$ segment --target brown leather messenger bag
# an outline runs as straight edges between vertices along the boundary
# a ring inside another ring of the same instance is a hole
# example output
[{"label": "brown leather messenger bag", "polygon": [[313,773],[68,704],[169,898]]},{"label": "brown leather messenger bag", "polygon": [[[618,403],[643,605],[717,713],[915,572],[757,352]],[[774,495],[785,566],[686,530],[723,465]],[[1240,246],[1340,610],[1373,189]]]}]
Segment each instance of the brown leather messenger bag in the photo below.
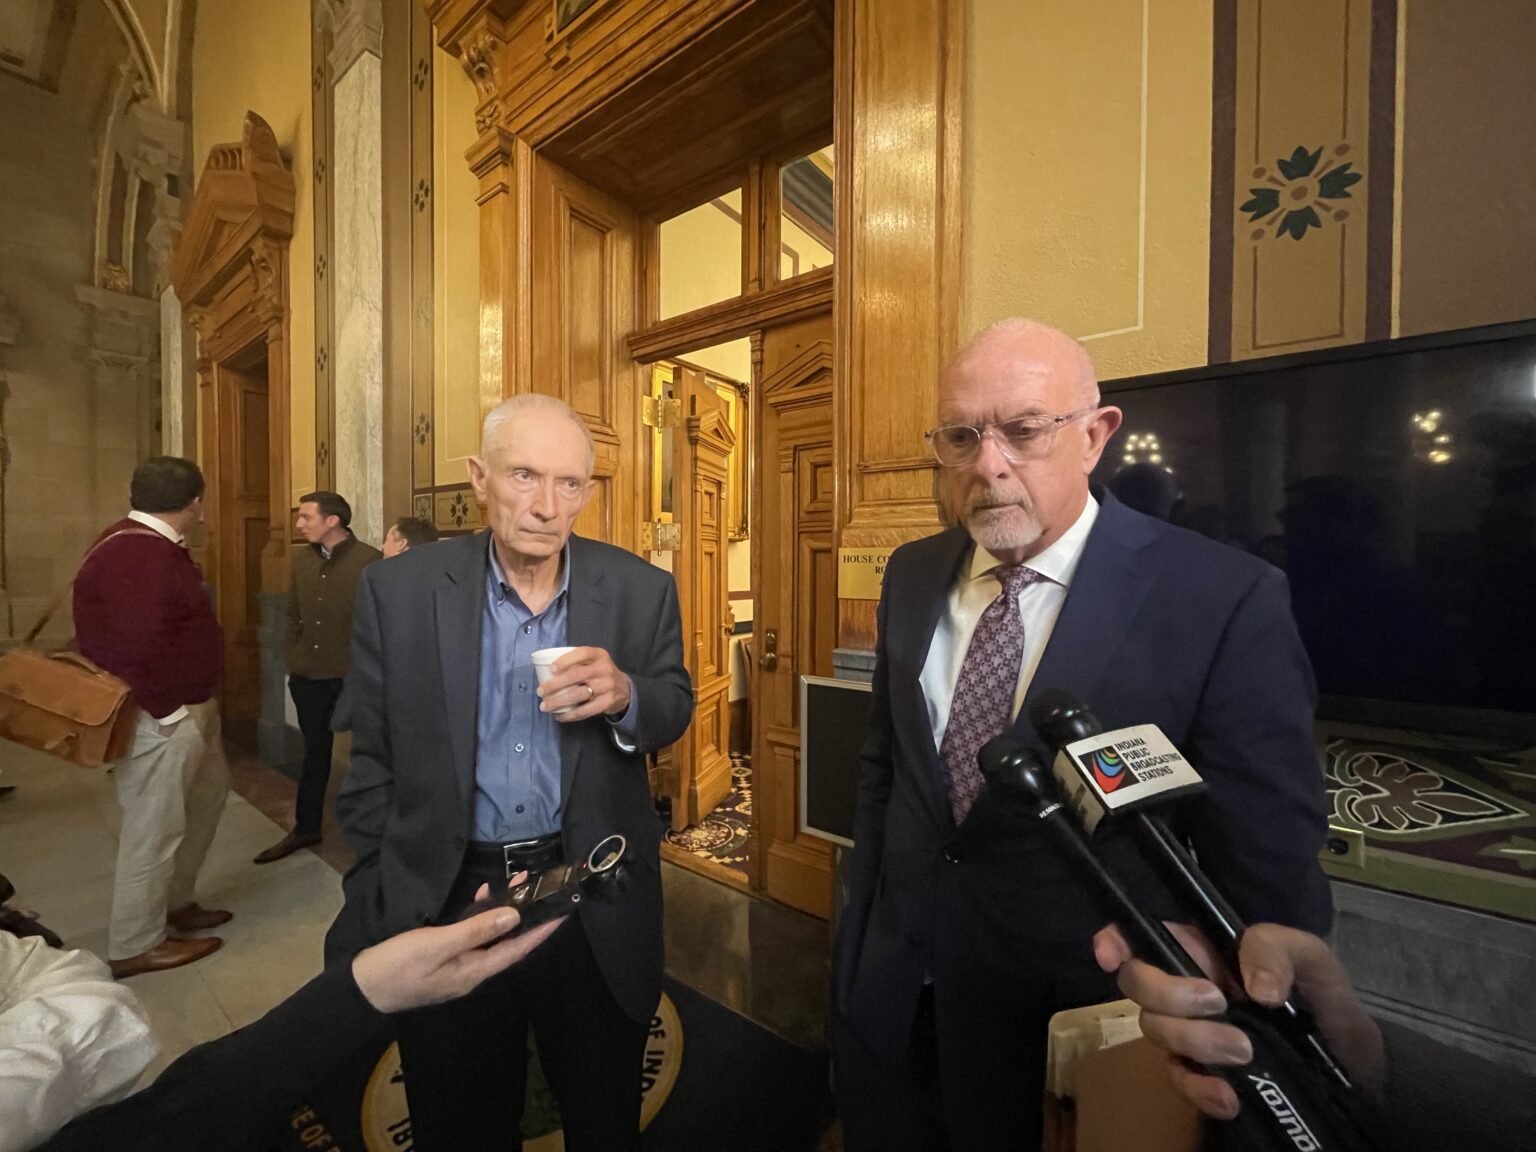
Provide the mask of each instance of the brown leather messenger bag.
[{"label": "brown leather messenger bag", "polygon": [[[17,646],[0,655],[0,737],[84,767],[97,767],[123,758],[131,743],[138,712],[126,683],[71,648],[50,653],[35,646],[36,639],[73,588],[73,579]],[[102,539],[87,552],[80,567],[105,543],[122,535],[159,535],[150,529],[123,529]]]}]

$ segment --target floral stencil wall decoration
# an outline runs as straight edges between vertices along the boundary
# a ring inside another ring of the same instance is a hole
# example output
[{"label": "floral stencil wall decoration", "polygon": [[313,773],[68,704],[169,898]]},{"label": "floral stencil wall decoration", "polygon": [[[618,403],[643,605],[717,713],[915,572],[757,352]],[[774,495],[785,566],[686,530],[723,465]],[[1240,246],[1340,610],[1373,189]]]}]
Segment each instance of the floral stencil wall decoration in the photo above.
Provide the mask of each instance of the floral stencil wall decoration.
[{"label": "floral stencil wall decoration", "polygon": [[1349,206],[1337,202],[1352,199],[1351,187],[1363,180],[1363,175],[1352,170],[1352,161],[1342,160],[1350,151],[1349,144],[1338,144],[1325,161],[1322,147],[1310,152],[1299,145],[1288,158],[1278,158],[1274,172],[1263,166],[1253,169],[1253,178],[1267,181],[1264,185],[1248,188],[1249,199],[1239,206],[1239,211],[1248,214],[1248,222],[1260,225],[1252,231],[1250,238],[1256,242],[1269,234],[1272,226],[1274,238],[1288,235],[1299,242],[1311,228],[1323,228],[1325,216],[1340,223],[1350,215]]}]

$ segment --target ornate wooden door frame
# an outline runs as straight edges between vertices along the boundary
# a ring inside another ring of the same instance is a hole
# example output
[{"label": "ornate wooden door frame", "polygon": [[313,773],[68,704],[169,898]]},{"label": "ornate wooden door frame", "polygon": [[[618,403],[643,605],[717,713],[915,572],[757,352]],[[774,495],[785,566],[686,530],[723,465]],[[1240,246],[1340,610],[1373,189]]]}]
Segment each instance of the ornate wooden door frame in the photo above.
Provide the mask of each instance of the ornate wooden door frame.
[{"label": "ornate wooden door frame", "polygon": [[[288,521],[290,430],[288,263],[295,199],[294,180],[270,126],[254,112],[246,113],[242,141],[211,148],[173,257],[172,282],[184,309],[197,331],[198,428],[199,462],[208,480],[208,492],[217,492],[222,463],[213,404],[219,365],[242,358],[258,340],[265,343],[268,369],[269,525],[261,562],[263,594],[286,591],[289,572]],[[216,548],[209,547],[206,569],[216,589],[220,587]],[[211,518],[207,528],[212,539],[223,527]]]}]

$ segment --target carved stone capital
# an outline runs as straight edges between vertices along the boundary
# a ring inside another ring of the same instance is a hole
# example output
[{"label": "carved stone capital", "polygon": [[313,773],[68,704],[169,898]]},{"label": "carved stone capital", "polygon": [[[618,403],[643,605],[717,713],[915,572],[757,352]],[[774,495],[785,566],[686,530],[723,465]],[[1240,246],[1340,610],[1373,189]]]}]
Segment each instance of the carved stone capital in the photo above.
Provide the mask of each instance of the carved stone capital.
[{"label": "carved stone capital", "polygon": [[154,220],[147,234],[153,277],[157,289],[162,288],[170,283],[170,271],[176,243],[182,231],[178,199],[161,195],[156,198]]},{"label": "carved stone capital", "polygon": [[334,83],[339,81],[364,53],[371,53],[376,59],[382,57],[382,0],[320,0],[317,9],[317,17],[322,28],[329,28],[332,33],[332,48],[328,58]]},{"label": "carved stone capital", "polygon": [[108,375],[121,374],[134,378],[149,375],[149,358],[96,348],[88,353],[87,359],[90,364],[104,371]]},{"label": "carved stone capital", "polygon": [[131,108],[120,130],[118,145],[126,166],[155,188],[158,194],[167,195],[166,177],[180,174],[185,145],[186,128],[182,121],[161,112],[150,101],[141,101]]}]

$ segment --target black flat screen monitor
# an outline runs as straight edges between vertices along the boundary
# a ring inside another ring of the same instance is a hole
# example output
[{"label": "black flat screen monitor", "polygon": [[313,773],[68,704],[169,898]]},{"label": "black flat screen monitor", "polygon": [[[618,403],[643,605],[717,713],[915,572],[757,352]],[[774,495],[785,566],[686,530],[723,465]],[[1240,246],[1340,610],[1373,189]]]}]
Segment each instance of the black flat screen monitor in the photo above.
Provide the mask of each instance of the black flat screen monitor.
[{"label": "black flat screen monitor", "polygon": [[1124,410],[1125,422],[1107,448],[1093,477],[1130,506],[1256,554],[1283,569],[1289,578],[1295,617],[1320,685],[1319,718],[1518,741],[1536,738],[1536,321],[1104,383],[1105,401]]},{"label": "black flat screen monitor", "polygon": [[860,769],[859,755],[867,732],[872,699],[869,683],[805,675],[800,677],[800,716],[801,738],[800,763],[800,830],[851,848]]}]

